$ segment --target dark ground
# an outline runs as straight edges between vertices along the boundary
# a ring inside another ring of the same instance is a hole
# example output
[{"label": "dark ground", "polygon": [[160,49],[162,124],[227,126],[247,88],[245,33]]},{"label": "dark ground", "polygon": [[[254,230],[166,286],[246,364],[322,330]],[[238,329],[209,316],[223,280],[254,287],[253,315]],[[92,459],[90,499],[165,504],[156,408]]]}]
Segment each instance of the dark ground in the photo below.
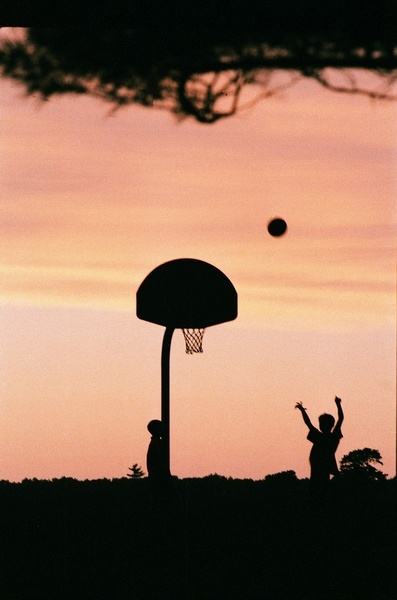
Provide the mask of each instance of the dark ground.
[{"label": "dark ground", "polygon": [[228,479],[216,475],[198,479],[174,480],[172,489],[159,507],[153,499],[147,479],[135,480],[130,479],[83,481],[65,478],[51,481],[25,480],[21,483],[0,482],[1,521],[0,590],[2,600],[214,600],[393,600],[396,596],[395,479],[356,487],[343,482],[332,487],[327,503],[321,507],[313,506],[308,497],[308,481],[285,478],[262,481]]}]

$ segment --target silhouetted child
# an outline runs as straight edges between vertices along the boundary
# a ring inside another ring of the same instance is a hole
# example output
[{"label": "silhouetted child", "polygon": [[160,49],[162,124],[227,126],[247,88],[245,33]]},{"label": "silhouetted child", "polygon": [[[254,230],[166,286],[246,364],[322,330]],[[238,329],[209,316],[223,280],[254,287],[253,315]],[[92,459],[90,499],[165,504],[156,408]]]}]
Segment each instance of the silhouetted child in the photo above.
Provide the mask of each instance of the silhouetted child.
[{"label": "silhouetted child", "polygon": [[148,423],[147,428],[152,435],[147,454],[147,469],[149,478],[154,481],[163,481],[171,476],[167,465],[166,454],[163,439],[163,431],[162,422],[158,420],[153,420]]},{"label": "silhouetted child", "polygon": [[169,469],[163,437],[163,429],[162,422],[158,420],[153,420],[148,423],[147,428],[152,435],[147,452],[147,470],[149,479],[149,483],[151,507],[151,534],[152,542],[156,544],[163,539],[167,522],[169,509],[171,501],[171,477]]},{"label": "silhouetted child", "polygon": [[301,402],[298,402],[295,407],[300,410],[304,421],[309,429],[309,433],[307,438],[313,445],[311,450],[309,459],[311,468],[311,473],[310,478],[312,486],[312,492],[318,496],[323,496],[326,492],[331,475],[335,476],[339,474],[338,466],[336,462],[335,453],[342,437],[341,427],[344,417],[340,398],[334,397],[338,412],[338,420],[336,424],[333,416],[329,414],[322,414],[319,418],[319,429],[313,426],[307,413]]}]

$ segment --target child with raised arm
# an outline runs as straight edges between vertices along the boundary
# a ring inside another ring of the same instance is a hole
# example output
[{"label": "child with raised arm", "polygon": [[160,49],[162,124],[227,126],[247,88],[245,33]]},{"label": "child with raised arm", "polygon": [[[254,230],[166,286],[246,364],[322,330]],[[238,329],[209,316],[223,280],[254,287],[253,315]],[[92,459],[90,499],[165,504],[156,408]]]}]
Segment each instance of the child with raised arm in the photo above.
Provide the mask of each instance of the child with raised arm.
[{"label": "child with raised arm", "polygon": [[335,397],[335,403],[337,407],[338,415],[336,426],[334,417],[329,414],[322,414],[319,418],[319,430],[313,425],[307,413],[307,409],[303,407],[302,402],[298,402],[295,407],[300,410],[305,424],[310,429],[307,438],[313,444],[309,458],[311,469],[310,479],[314,489],[320,493],[325,492],[331,475],[338,475],[339,472],[335,457],[335,453],[342,437],[341,427],[344,417],[340,398]]}]

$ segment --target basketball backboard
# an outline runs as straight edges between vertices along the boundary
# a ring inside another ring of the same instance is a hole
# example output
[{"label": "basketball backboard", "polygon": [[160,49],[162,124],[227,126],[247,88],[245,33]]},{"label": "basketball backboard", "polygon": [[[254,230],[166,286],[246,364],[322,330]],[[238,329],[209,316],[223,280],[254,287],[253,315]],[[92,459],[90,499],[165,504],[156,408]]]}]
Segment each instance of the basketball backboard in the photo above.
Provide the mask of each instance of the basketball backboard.
[{"label": "basketball backboard", "polygon": [[148,274],[138,289],[136,299],[136,311],[138,318],[167,327],[186,329],[191,328],[204,328],[221,323],[233,320],[237,317],[237,293],[232,283],[222,271],[210,264],[200,260],[188,258],[181,258],[161,264]]}]

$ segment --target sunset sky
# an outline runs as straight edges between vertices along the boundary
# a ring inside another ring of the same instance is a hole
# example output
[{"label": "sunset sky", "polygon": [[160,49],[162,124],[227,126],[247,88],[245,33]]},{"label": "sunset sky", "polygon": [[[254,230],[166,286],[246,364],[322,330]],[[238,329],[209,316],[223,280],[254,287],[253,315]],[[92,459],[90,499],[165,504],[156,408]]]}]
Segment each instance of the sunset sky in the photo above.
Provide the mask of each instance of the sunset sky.
[{"label": "sunset sky", "polygon": [[[146,469],[147,422],[160,416],[160,361],[163,327],[136,319],[135,293],[142,280],[158,264],[185,256],[210,262],[231,278],[239,296],[239,316],[235,321],[206,329],[203,355],[186,355],[181,331],[175,333],[171,350],[171,470],[180,477],[199,477],[213,473],[239,478],[261,479],[268,474],[294,469],[299,477],[309,476],[307,431],[294,403],[302,401],[314,423],[322,412],[336,413],[334,395],[341,396],[346,417],[337,459],[352,450],[367,447],[378,449],[384,460],[383,472],[395,476],[395,333],[396,324],[395,265],[397,169],[397,104],[371,101],[363,97],[333,94],[307,81],[241,115],[208,127],[188,120],[179,124],[166,112],[134,107],[110,114],[110,106],[90,98],[67,96],[44,102],[25,98],[23,89],[5,79],[0,80],[0,240],[1,307],[0,479],[75,477],[79,479],[123,477],[134,462]],[[274,239],[265,231],[268,220],[278,214],[288,221],[288,234]]]}]

